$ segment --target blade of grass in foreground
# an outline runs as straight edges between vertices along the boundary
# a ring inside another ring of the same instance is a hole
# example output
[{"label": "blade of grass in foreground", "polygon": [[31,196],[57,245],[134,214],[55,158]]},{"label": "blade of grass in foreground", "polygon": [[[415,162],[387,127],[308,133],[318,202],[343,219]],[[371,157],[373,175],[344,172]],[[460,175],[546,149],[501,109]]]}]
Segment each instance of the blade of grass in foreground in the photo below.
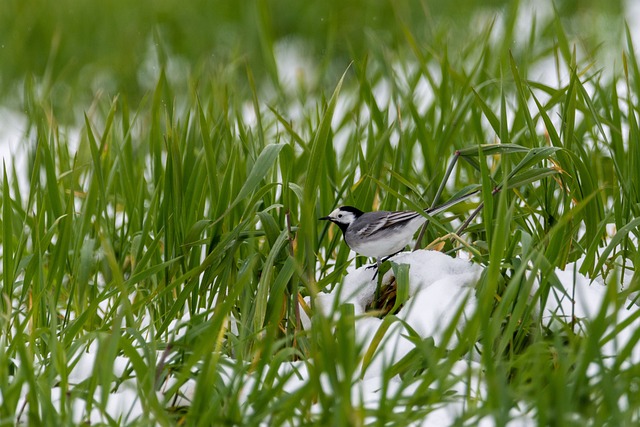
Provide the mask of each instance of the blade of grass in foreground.
[{"label": "blade of grass in foreground", "polygon": [[[312,273],[315,269],[315,263],[314,244],[315,238],[313,234],[316,229],[316,205],[319,182],[323,175],[320,168],[324,163],[322,159],[330,140],[331,123],[343,82],[349,69],[347,68],[339,81],[326,107],[313,139],[304,185],[304,198],[301,203],[300,230],[298,234],[299,254],[297,258],[304,267],[307,275],[312,278]],[[310,289],[311,294],[315,293],[316,289]]]}]

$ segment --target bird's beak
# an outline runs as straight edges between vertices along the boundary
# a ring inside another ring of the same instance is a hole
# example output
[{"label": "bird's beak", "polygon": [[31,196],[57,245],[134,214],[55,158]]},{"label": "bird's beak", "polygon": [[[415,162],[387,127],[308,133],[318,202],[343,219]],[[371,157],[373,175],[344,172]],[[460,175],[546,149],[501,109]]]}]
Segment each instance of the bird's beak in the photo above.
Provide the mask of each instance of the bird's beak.
[{"label": "bird's beak", "polygon": [[327,220],[331,221],[331,217],[327,216],[323,217],[322,217],[317,220]]}]

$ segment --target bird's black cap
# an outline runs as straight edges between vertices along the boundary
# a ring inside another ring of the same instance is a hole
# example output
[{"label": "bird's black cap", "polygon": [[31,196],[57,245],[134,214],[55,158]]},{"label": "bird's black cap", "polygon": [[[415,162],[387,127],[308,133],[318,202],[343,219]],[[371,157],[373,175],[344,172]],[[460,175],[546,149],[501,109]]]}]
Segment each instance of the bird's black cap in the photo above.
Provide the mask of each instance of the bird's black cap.
[{"label": "bird's black cap", "polygon": [[[353,213],[356,218],[362,215],[364,212],[354,207],[350,206],[341,206],[339,209],[346,212],[350,212]],[[327,220],[332,221],[332,219],[329,215],[324,217],[318,218],[318,220]]]},{"label": "bird's black cap", "polygon": [[358,217],[365,213],[357,208],[350,206],[341,206],[340,209],[341,210],[353,213],[356,217]]}]

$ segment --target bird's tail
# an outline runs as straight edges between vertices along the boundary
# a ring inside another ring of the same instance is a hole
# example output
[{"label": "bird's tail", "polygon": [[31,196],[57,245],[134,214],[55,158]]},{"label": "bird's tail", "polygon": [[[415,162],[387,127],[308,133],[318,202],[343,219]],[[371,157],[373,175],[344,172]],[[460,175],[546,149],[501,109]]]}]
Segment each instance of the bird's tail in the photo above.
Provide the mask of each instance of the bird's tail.
[{"label": "bird's tail", "polygon": [[474,191],[464,195],[452,199],[440,205],[433,207],[425,209],[425,211],[428,215],[432,216],[442,212],[453,206],[470,198],[475,195],[480,193],[480,189]]}]

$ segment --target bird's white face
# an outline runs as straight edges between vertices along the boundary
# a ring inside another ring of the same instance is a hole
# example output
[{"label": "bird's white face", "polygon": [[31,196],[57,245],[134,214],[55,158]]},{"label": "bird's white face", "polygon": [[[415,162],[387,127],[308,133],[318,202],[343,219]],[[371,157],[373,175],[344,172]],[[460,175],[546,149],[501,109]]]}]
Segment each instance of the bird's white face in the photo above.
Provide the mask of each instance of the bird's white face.
[{"label": "bird's white face", "polygon": [[337,224],[343,224],[347,226],[355,221],[356,215],[352,212],[344,210],[338,208],[332,212],[325,218]]}]

